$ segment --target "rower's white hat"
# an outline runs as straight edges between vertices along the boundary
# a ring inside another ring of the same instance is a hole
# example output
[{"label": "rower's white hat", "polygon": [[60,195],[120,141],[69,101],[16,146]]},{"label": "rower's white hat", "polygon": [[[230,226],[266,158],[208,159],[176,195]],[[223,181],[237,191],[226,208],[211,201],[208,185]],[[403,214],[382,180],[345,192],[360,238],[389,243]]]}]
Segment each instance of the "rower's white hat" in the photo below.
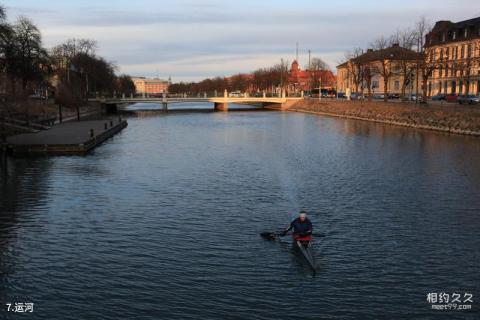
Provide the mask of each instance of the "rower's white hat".
[{"label": "rower's white hat", "polygon": [[298,216],[302,217],[306,217],[306,212],[304,211],[300,211],[300,215]]}]

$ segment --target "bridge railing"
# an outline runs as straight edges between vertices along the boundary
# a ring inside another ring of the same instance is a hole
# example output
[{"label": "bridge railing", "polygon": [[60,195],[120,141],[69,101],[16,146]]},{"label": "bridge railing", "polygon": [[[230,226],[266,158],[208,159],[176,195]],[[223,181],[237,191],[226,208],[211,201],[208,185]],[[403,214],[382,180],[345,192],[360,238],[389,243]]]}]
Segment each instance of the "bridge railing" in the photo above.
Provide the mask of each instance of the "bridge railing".
[{"label": "bridge railing", "polygon": [[232,92],[224,91],[220,93],[219,91],[209,91],[211,92],[195,93],[197,94],[186,93],[176,94],[166,93],[162,94],[132,93],[128,95],[123,93],[117,93],[115,92],[110,96],[95,94],[90,94],[88,98],[91,100],[96,100],[127,99],[125,100],[132,99],[201,99],[220,98],[224,97],[229,98],[304,98],[303,92],[292,93],[282,92],[284,93],[262,91],[251,93],[241,93],[236,91]]}]

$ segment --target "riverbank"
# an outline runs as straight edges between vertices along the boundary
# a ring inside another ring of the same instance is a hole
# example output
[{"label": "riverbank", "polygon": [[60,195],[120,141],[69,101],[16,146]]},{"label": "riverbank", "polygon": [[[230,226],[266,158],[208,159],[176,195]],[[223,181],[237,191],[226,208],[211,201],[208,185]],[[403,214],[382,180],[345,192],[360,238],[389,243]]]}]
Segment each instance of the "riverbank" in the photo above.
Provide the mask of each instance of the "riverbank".
[{"label": "riverbank", "polygon": [[291,107],[288,111],[302,112],[360,120],[390,124],[421,129],[432,130],[465,135],[480,136],[480,106],[461,106],[457,104],[441,105],[424,104],[416,105],[411,103],[366,101],[326,100],[320,101],[311,99],[307,99],[298,102]]}]

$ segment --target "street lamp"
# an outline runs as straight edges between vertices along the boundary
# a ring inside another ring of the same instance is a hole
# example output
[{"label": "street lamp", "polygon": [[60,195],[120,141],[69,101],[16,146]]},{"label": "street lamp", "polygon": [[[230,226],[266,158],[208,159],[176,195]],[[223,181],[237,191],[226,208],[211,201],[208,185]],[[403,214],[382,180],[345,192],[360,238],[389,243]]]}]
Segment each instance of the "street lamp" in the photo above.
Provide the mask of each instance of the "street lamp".
[{"label": "street lamp", "polygon": [[323,100],[322,99],[322,91],[321,93],[322,80],[320,76],[319,81],[319,101]]}]

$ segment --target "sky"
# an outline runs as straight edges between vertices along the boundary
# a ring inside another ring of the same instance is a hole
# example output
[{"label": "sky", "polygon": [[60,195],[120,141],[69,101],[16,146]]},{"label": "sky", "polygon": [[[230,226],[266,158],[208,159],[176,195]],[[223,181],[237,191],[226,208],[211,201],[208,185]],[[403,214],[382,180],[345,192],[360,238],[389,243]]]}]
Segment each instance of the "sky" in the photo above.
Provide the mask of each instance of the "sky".
[{"label": "sky", "polygon": [[118,72],[138,76],[167,78],[171,76],[173,82],[201,80],[207,77],[222,76],[250,72],[261,67],[272,66],[283,59],[290,62],[295,59],[296,43],[299,42],[299,60],[301,66],[307,66],[309,49],[314,57],[321,57],[334,71],[336,65],[341,62],[346,52],[356,47],[367,48],[370,42],[381,36],[388,36],[401,29],[411,27],[424,15],[431,23],[440,20],[460,21],[480,16],[480,3],[476,0],[404,0],[400,1],[380,0],[363,1],[337,0],[166,0],[0,0],[0,4],[6,7],[9,20],[13,22],[20,16],[29,17],[41,30],[45,47],[50,48],[70,38],[88,38],[98,41],[98,54],[118,65]]}]

